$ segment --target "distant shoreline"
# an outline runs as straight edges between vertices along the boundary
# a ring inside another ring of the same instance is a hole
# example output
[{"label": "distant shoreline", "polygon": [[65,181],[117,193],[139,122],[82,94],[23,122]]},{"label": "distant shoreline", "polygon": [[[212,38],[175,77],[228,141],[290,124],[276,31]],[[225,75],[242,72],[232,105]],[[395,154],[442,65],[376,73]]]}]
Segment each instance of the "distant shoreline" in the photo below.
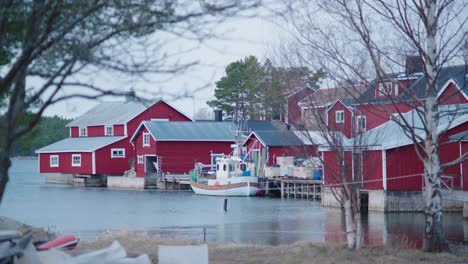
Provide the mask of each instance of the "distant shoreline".
[{"label": "distant shoreline", "polygon": [[11,160],[36,160],[38,159],[37,156],[15,156],[17,157],[12,157]]}]

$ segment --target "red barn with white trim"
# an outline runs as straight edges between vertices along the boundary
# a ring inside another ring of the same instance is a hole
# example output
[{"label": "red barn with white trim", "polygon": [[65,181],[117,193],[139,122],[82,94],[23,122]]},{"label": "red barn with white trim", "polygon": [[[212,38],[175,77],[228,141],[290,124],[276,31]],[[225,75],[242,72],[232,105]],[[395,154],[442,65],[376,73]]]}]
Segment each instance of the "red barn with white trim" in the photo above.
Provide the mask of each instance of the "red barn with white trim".
[{"label": "red barn with white trim", "polygon": [[39,173],[75,174],[92,175],[121,175],[131,167],[131,161],[134,156],[134,150],[128,139],[128,135],[132,135],[142,121],[155,119],[169,121],[193,121],[188,117],[163,100],[159,100],[151,105],[146,105],[140,102],[133,101],[121,102],[103,102],[68,124],[70,131],[70,137],[37,150],[39,158]]}]

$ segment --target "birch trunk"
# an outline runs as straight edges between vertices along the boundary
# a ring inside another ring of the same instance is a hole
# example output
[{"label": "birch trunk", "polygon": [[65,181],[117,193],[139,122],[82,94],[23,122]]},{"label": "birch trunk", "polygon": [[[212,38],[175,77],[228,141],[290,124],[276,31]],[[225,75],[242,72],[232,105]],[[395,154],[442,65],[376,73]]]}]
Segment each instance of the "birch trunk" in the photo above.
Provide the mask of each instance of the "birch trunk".
[{"label": "birch trunk", "polygon": [[345,214],[345,221],[346,227],[347,243],[348,249],[355,249],[356,247],[356,234],[354,220],[352,209],[351,200],[349,196],[345,198],[344,206]]},{"label": "birch trunk", "polygon": [[427,252],[440,252],[448,249],[448,244],[445,239],[444,234],[442,211],[442,198],[440,172],[440,163],[438,147],[438,133],[437,129],[439,121],[436,84],[437,70],[437,43],[436,37],[438,24],[436,14],[436,0],[431,0],[426,2],[426,8],[427,20],[425,24],[427,36],[427,41],[425,62],[427,82],[427,96],[425,104],[425,121],[427,126],[426,137],[424,144],[424,151],[426,155],[424,162],[424,173],[426,190],[425,191],[425,234],[423,246],[423,250]]}]

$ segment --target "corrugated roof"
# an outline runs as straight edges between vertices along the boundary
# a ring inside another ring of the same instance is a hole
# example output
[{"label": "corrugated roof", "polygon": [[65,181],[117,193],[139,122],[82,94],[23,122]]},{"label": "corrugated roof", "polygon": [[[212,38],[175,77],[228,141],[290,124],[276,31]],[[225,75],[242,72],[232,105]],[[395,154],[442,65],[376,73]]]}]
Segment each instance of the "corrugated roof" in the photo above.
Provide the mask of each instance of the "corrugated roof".
[{"label": "corrugated roof", "polygon": [[72,137],[56,142],[52,144],[36,150],[36,153],[45,153],[68,152],[91,152],[126,138],[126,136],[107,136],[105,137]]},{"label": "corrugated roof", "polygon": [[[320,107],[327,106],[334,103],[335,101],[339,99],[343,101],[349,99],[349,100],[358,98],[367,91],[367,87],[364,85],[352,85],[348,87],[344,86],[341,86],[333,88],[323,88],[316,91],[310,95],[300,101],[300,105],[301,104],[309,105],[313,107]],[[345,104],[349,101],[346,101]]]},{"label": "corrugated roof", "polygon": [[153,103],[146,103],[137,101],[125,101],[107,102],[103,102],[88,111],[67,124],[67,127],[76,126],[91,126],[102,125],[125,124],[134,118],[145,110],[149,107],[159,102],[163,102],[169,105],[168,103],[162,100],[159,100]]},{"label": "corrugated roof", "polygon": [[294,131],[294,132],[299,139],[306,145],[323,145],[328,143],[326,136],[332,141],[332,137],[334,138],[338,138],[345,139],[345,137],[343,133],[339,131],[333,132],[331,131],[323,133],[320,131],[314,131],[311,130],[307,131]]},{"label": "corrugated roof", "polygon": [[465,131],[454,135],[450,137],[450,140],[455,141],[468,141],[468,131]]},{"label": "corrugated roof", "polygon": [[264,130],[262,131],[269,130],[278,130],[278,128],[269,121],[263,120],[245,120],[241,121],[241,130],[244,131],[253,131]]},{"label": "corrugated roof", "polygon": [[233,123],[227,122],[153,122],[147,121],[143,123],[157,141],[235,141],[236,127]]},{"label": "corrugated roof", "polygon": [[[405,132],[401,126],[394,121],[389,121],[365,133],[356,139],[362,146],[379,146],[384,149],[388,149],[406,145],[413,144],[412,139]],[[439,106],[439,111],[442,113],[446,113],[450,112],[452,114],[445,114],[440,117],[438,129],[439,133],[445,130],[468,121],[468,113],[467,115],[468,105],[461,106],[449,105]],[[421,138],[424,134],[422,120],[416,109],[402,115],[404,119]],[[344,146],[352,146],[354,138],[344,141]]]},{"label": "corrugated roof", "polygon": [[281,131],[280,130],[274,131],[265,131],[259,130],[253,132],[258,139],[266,146],[301,146],[305,144],[298,138],[294,132],[294,131],[287,130]]}]

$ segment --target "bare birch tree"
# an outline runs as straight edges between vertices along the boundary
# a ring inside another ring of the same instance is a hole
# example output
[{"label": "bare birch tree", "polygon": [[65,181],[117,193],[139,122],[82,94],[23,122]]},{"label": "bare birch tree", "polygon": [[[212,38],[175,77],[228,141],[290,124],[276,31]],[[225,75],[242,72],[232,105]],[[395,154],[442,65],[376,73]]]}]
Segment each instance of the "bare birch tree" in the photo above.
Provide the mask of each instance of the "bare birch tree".
[{"label": "bare birch tree", "polygon": [[[99,70],[118,75],[133,74],[141,76],[149,74],[161,74],[168,77],[179,74],[197,62],[179,62],[177,55],[163,48],[173,38],[183,38],[200,41],[214,36],[210,27],[230,17],[257,6],[257,1],[187,1],[157,0],[132,1],[114,0],[64,0],[60,1],[38,0],[31,1],[17,0],[0,1],[0,101],[5,120],[0,126],[0,200],[3,195],[8,178],[8,170],[10,166],[10,156],[12,144],[36,126],[45,110],[53,104],[72,98],[94,99],[109,95],[135,95],[124,89],[115,89],[85,81],[85,77]],[[34,110],[34,116],[26,124],[19,121],[24,112]],[[151,96],[161,97],[160,90]]]},{"label": "bare birch tree", "polygon": [[412,139],[419,157],[424,164],[425,198],[425,231],[424,250],[434,252],[448,250],[448,245],[444,236],[442,213],[441,175],[444,169],[463,160],[466,156],[445,164],[440,164],[439,149],[439,139],[442,132],[438,130],[440,116],[445,114],[439,112],[438,91],[441,70],[446,66],[463,62],[462,47],[466,39],[468,6],[466,1],[442,0],[431,0],[421,1],[399,0],[386,1],[382,0],[336,0],[332,1],[320,1],[316,4],[305,3],[295,4],[288,3],[292,15],[288,16],[295,41],[298,43],[301,57],[310,63],[318,63],[336,80],[358,81],[370,85],[375,84],[372,80],[372,72],[376,80],[392,80],[389,73],[401,71],[403,65],[397,57],[404,55],[415,55],[422,64],[422,72],[425,83],[425,97],[420,98],[407,89],[406,101],[387,93],[386,98],[397,108],[398,116],[402,114],[396,105],[399,101],[412,106],[417,112],[423,122],[422,128],[416,128],[404,122],[399,122],[408,137]]}]

